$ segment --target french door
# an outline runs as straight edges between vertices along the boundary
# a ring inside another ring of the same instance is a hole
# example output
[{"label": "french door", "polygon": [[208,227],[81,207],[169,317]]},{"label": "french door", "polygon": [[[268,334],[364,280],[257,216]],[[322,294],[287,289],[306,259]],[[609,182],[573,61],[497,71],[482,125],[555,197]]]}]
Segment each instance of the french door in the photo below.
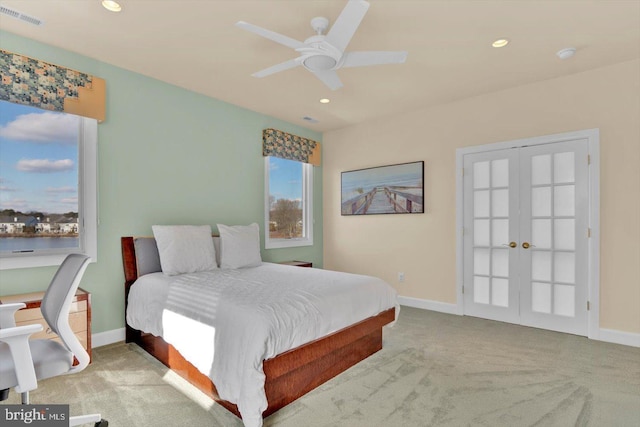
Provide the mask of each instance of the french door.
[{"label": "french door", "polygon": [[463,260],[463,286],[464,314],[581,335],[588,334],[588,265],[589,211],[588,142],[585,138],[575,140],[473,153],[464,155],[463,201],[464,211]]}]

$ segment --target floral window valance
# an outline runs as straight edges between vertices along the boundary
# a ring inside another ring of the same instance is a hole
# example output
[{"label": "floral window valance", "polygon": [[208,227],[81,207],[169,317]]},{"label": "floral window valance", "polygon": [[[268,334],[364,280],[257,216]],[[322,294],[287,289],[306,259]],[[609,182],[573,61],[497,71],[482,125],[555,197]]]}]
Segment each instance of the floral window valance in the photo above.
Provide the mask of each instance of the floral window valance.
[{"label": "floral window valance", "polygon": [[308,163],[318,166],[321,164],[321,146],[319,142],[288,133],[278,130],[269,128],[263,130],[263,156],[271,156]]},{"label": "floral window valance", "polygon": [[93,118],[101,122],[105,120],[105,80],[100,78],[0,49],[0,99],[14,103],[27,105],[43,109],[63,112]]}]

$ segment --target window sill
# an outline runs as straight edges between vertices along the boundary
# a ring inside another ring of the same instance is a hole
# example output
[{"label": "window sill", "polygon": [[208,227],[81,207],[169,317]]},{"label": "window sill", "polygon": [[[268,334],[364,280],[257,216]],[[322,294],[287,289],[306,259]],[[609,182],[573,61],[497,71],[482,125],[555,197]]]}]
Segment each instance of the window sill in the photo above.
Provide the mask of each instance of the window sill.
[{"label": "window sill", "polygon": [[[31,268],[51,266],[59,266],[69,253],[82,253],[77,250],[73,252],[61,252],[50,254],[44,254],[38,255],[30,254],[23,256],[12,256],[0,257],[0,271],[5,270],[14,269]],[[85,254],[92,257],[91,263],[95,262],[96,256],[89,253]]]},{"label": "window sill", "polygon": [[283,239],[277,240],[267,240],[265,243],[265,249],[274,249],[296,247],[313,246],[313,240],[309,239]]},{"label": "window sill", "polygon": [[41,267],[48,266],[60,265],[66,256],[67,254],[31,255],[26,256],[4,257],[0,258],[0,270]]}]

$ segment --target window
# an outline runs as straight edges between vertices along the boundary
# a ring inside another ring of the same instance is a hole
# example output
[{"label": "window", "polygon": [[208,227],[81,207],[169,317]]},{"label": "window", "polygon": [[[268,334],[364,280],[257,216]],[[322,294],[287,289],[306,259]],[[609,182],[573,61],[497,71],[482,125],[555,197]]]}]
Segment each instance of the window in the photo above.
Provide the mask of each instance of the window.
[{"label": "window", "polygon": [[68,253],[84,253],[96,260],[97,252],[96,160],[97,154],[97,124],[96,120],[63,113],[43,110],[0,100],[0,269],[22,268],[59,264]]},{"label": "window", "polygon": [[313,166],[310,164],[268,156],[265,160],[265,243],[266,249],[300,246],[309,246],[313,244],[312,186]]}]

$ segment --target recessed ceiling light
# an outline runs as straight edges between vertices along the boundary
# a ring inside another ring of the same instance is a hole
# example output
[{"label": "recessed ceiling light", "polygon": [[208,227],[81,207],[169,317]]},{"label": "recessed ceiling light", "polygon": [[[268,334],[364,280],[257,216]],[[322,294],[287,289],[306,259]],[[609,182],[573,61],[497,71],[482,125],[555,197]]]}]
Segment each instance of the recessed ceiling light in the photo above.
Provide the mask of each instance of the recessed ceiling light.
[{"label": "recessed ceiling light", "polygon": [[557,52],[556,55],[561,59],[567,59],[571,57],[575,54],[576,50],[575,48],[564,48]]},{"label": "recessed ceiling light", "polygon": [[105,8],[110,11],[115,12],[120,12],[122,9],[121,5],[117,2],[113,0],[102,0],[101,5]]},{"label": "recessed ceiling light", "polygon": [[327,104],[330,103],[330,99],[326,98],[323,98],[318,101],[323,104]]},{"label": "recessed ceiling light", "polygon": [[509,40],[505,39],[496,39],[492,44],[492,46],[496,48],[500,48],[506,46],[509,42]]}]

